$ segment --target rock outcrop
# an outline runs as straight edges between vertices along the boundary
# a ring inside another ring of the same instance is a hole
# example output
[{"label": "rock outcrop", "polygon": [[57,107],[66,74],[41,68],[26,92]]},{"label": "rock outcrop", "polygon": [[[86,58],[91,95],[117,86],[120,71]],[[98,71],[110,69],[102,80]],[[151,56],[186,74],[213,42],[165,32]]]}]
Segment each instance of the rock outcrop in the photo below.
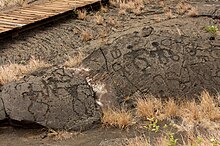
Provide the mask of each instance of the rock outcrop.
[{"label": "rock outcrop", "polygon": [[[215,93],[220,90],[220,40],[219,36],[216,36],[215,40],[210,40],[209,34],[204,31],[189,36],[190,30],[183,28],[176,28],[174,32],[171,28],[160,27],[162,24],[142,27],[138,27],[132,31],[119,36],[113,40],[111,44],[101,46],[85,59],[82,65],[90,69],[90,77],[105,84],[110,90],[114,90],[116,94],[110,97],[120,97],[118,98],[129,96],[137,92],[145,94],[152,94],[159,97],[194,97],[199,95],[202,91],[207,90],[212,93]],[[99,75],[100,76],[106,74],[101,80],[95,76]]]}]

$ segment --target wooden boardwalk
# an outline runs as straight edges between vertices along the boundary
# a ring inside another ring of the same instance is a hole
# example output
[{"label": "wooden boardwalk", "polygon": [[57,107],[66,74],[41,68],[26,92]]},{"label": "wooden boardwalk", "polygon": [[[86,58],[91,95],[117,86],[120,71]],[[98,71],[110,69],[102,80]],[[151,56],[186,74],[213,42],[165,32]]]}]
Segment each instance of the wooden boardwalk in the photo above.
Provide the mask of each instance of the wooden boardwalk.
[{"label": "wooden boardwalk", "polygon": [[50,18],[53,17],[61,15],[69,11],[71,11],[78,8],[93,4],[99,2],[101,2],[101,0],[53,0],[44,3],[32,5],[30,5],[26,7],[21,7],[10,11],[4,12],[0,12],[0,35],[4,34],[10,31],[17,30],[24,28],[25,26],[32,25],[38,22],[41,22]]}]

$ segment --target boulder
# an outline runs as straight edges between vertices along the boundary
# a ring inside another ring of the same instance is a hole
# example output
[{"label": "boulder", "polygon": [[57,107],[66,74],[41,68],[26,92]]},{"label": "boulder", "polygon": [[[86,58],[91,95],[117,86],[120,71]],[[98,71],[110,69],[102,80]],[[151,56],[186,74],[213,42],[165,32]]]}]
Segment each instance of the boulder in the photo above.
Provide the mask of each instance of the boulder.
[{"label": "boulder", "polygon": [[43,69],[26,76],[18,81],[15,81],[7,84],[2,87],[1,97],[4,104],[5,110],[9,118],[18,121],[30,121],[47,127],[56,129],[73,130],[85,130],[89,128],[100,121],[101,111],[99,107],[96,103],[95,95],[93,90],[84,78],[76,74],[74,74],[72,70],[61,67],[53,67],[51,68]]}]

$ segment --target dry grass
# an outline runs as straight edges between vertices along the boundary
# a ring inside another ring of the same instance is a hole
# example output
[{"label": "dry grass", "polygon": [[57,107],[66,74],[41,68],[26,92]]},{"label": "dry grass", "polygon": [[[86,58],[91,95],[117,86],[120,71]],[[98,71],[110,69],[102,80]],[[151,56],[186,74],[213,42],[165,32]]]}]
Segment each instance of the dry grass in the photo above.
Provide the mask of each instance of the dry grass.
[{"label": "dry grass", "polygon": [[101,29],[99,32],[100,37],[103,38],[107,37],[108,35],[108,30],[105,29]]},{"label": "dry grass", "polygon": [[126,13],[126,9],[120,9],[119,12],[120,15],[125,15]]},{"label": "dry grass", "polygon": [[[133,121],[136,121],[135,116],[140,117],[146,120],[152,119],[165,120],[171,121],[172,127],[178,131],[183,131],[184,135],[181,139],[176,140],[173,133],[172,135],[169,131],[165,131],[159,130],[164,134],[155,140],[157,141],[156,145],[165,146],[173,146],[178,145],[177,143],[181,141],[184,146],[191,145],[212,146],[216,146],[220,145],[220,117],[219,96],[215,97],[211,96],[208,92],[205,91],[201,93],[200,101],[191,100],[193,101],[185,100],[178,102],[171,98],[166,101],[162,101],[162,100],[151,95],[146,96],[143,98],[137,98],[136,103],[136,113],[132,116],[130,112],[126,112],[125,110],[104,109],[104,115],[101,122],[105,125],[122,128],[128,127],[128,126],[133,124]],[[136,146],[150,146],[150,142],[146,138],[140,137],[135,137],[137,138],[128,139],[121,145]],[[182,119],[176,123],[172,121],[178,117]],[[201,133],[200,128],[204,128],[206,132],[203,131],[203,136]]]},{"label": "dry grass", "polygon": [[85,20],[87,16],[87,11],[85,10],[79,10],[77,11],[78,17],[78,19],[83,20]]},{"label": "dry grass", "polygon": [[219,146],[220,144],[220,135],[219,131],[213,131],[212,133],[208,133],[204,134],[199,133],[195,135],[196,134],[188,134],[187,137],[186,141],[183,142],[185,143],[184,146],[187,146],[192,145],[199,146]]},{"label": "dry grass", "polygon": [[188,16],[193,17],[194,17],[198,16],[198,12],[197,8],[193,7],[191,7],[191,8],[188,12]]},{"label": "dry grass", "polygon": [[95,16],[96,20],[96,24],[101,25],[104,23],[104,19],[101,15],[97,14]]},{"label": "dry grass", "polygon": [[172,10],[171,9],[165,13],[165,15],[168,19],[172,19],[174,16]]},{"label": "dry grass", "polygon": [[186,118],[184,119],[188,119],[186,120],[190,122],[192,121],[196,121],[199,120],[199,110],[197,105],[195,101],[188,101],[182,104],[180,109],[179,110],[179,114],[180,116]]},{"label": "dry grass", "polygon": [[218,107],[217,103],[213,96],[209,96],[211,95],[206,91],[204,91],[203,93],[202,91],[201,97],[201,101],[199,107],[201,112],[200,113],[202,118],[210,119],[212,121],[219,121],[220,123],[220,107]]},{"label": "dry grass", "polygon": [[92,34],[90,32],[86,31],[82,31],[81,36],[81,40],[85,42],[86,42],[92,39]]},{"label": "dry grass", "polygon": [[132,12],[136,15],[140,15],[142,12],[140,8],[135,8],[137,9],[133,9]]},{"label": "dry grass", "polygon": [[119,14],[126,14],[126,12],[130,12],[135,14],[137,15],[141,14],[141,10],[144,8],[144,4],[147,2],[143,0],[129,0],[125,1],[121,0],[111,0],[110,3],[110,4],[114,6],[119,7]]},{"label": "dry grass", "polygon": [[76,55],[77,56],[71,57],[69,55],[68,59],[64,64],[65,67],[74,67],[80,64],[84,58],[84,54],[80,52]]},{"label": "dry grass", "polygon": [[187,12],[190,7],[189,5],[183,2],[181,2],[176,6],[177,12],[178,14],[182,15]]},{"label": "dry grass", "polygon": [[[213,96],[209,96],[211,95],[207,92],[205,90],[201,95],[200,102],[198,103],[194,102],[196,101],[188,102],[187,102],[181,105],[179,112],[179,114],[184,120],[188,122],[199,123],[203,124],[203,126],[207,125],[209,123],[215,122],[220,123],[220,108],[217,103]],[[220,124],[219,127],[220,129]],[[211,128],[210,126],[209,128]]]},{"label": "dry grass", "polygon": [[164,1],[162,0],[160,0],[158,4],[160,5],[158,6],[164,7],[165,5]]},{"label": "dry grass", "polygon": [[109,108],[105,109],[103,111],[102,123],[107,126],[112,126],[120,128],[122,128],[122,129],[127,127],[131,125],[132,125],[133,122],[133,118],[130,112],[128,112],[122,109],[123,110],[117,110]]},{"label": "dry grass", "polygon": [[137,103],[136,112],[137,116],[145,118],[145,119],[150,118],[159,118],[160,114],[161,116],[162,106],[163,108],[161,100],[158,99],[150,95],[150,96],[144,98],[146,99],[143,99],[139,98],[138,97],[136,105]]},{"label": "dry grass", "polygon": [[200,133],[196,134],[196,135],[191,133],[190,135],[186,135],[186,139],[176,139],[171,133],[167,133],[164,135],[156,139],[156,143],[155,141],[154,144],[150,144],[150,141],[145,137],[147,136],[142,137],[138,137],[127,139],[126,140],[126,141],[122,143],[122,146],[151,146],[155,145],[160,146],[175,146],[180,145],[178,142],[182,141],[183,144],[180,144],[183,146],[219,146],[220,144],[220,135],[219,131],[216,131],[212,133],[206,133],[205,135]]},{"label": "dry grass", "polygon": [[161,17],[157,16],[158,17],[154,17],[154,21],[157,23],[161,22],[162,21]]},{"label": "dry grass", "polygon": [[75,132],[60,131],[56,131],[51,129],[50,128],[47,134],[47,137],[51,138],[55,140],[66,140],[72,138],[77,135],[79,134]]},{"label": "dry grass", "polygon": [[42,61],[36,60],[32,57],[27,65],[15,64],[11,63],[11,64],[4,65],[0,67],[0,84],[4,84],[12,81],[17,80],[24,76],[24,75],[32,72],[40,68],[48,67],[51,65]]},{"label": "dry grass", "polygon": [[220,97],[215,97],[211,96],[208,92],[205,91],[201,93],[200,102],[190,101],[185,101],[181,103],[177,104],[173,99],[169,99],[168,101],[164,102],[152,96],[148,97],[145,97],[145,99],[138,98],[137,101],[136,113],[138,117],[142,117],[144,119],[150,118],[154,118],[159,120],[168,119],[175,117],[180,117],[182,118],[184,123],[191,125],[200,125],[207,128],[212,129],[220,128],[220,109],[219,104],[217,99]]},{"label": "dry grass", "polygon": [[107,23],[114,27],[117,25],[117,22],[114,18],[110,17],[109,17],[107,22],[109,22]]},{"label": "dry grass", "polygon": [[165,104],[164,107],[164,111],[165,117],[169,118],[167,117],[173,117],[178,115],[178,106],[174,100],[174,99],[170,98]]},{"label": "dry grass", "polygon": [[107,7],[104,7],[102,4],[100,10],[102,13],[107,13],[108,11]]}]

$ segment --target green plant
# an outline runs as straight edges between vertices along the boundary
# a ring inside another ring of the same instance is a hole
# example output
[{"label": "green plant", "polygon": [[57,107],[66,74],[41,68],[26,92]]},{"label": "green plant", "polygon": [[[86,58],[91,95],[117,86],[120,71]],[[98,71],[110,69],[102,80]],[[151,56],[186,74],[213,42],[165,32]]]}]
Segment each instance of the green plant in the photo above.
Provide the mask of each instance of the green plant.
[{"label": "green plant", "polygon": [[168,125],[166,123],[163,127],[164,129],[168,128]]},{"label": "green plant", "polygon": [[148,118],[148,119],[151,123],[146,126],[143,127],[145,128],[152,131],[152,132],[156,132],[155,133],[159,131],[160,126],[158,124],[158,120],[153,118]]},{"label": "green plant", "polygon": [[197,140],[196,140],[198,144],[201,144],[203,140],[204,139],[200,136],[197,136]]},{"label": "green plant", "polygon": [[219,146],[220,145],[220,141],[219,141],[215,139],[212,139],[210,140],[213,145],[214,146]]},{"label": "green plant", "polygon": [[168,146],[175,146],[177,142],[178,139],[175,139],[173,133],[170,133],[169,136],[169,142]]},{"label": "green plant", "polygon": [[216,34],[218,30],[218,27],[214,25],[211,25],[206,27],[206,31],[212,34]]}]

